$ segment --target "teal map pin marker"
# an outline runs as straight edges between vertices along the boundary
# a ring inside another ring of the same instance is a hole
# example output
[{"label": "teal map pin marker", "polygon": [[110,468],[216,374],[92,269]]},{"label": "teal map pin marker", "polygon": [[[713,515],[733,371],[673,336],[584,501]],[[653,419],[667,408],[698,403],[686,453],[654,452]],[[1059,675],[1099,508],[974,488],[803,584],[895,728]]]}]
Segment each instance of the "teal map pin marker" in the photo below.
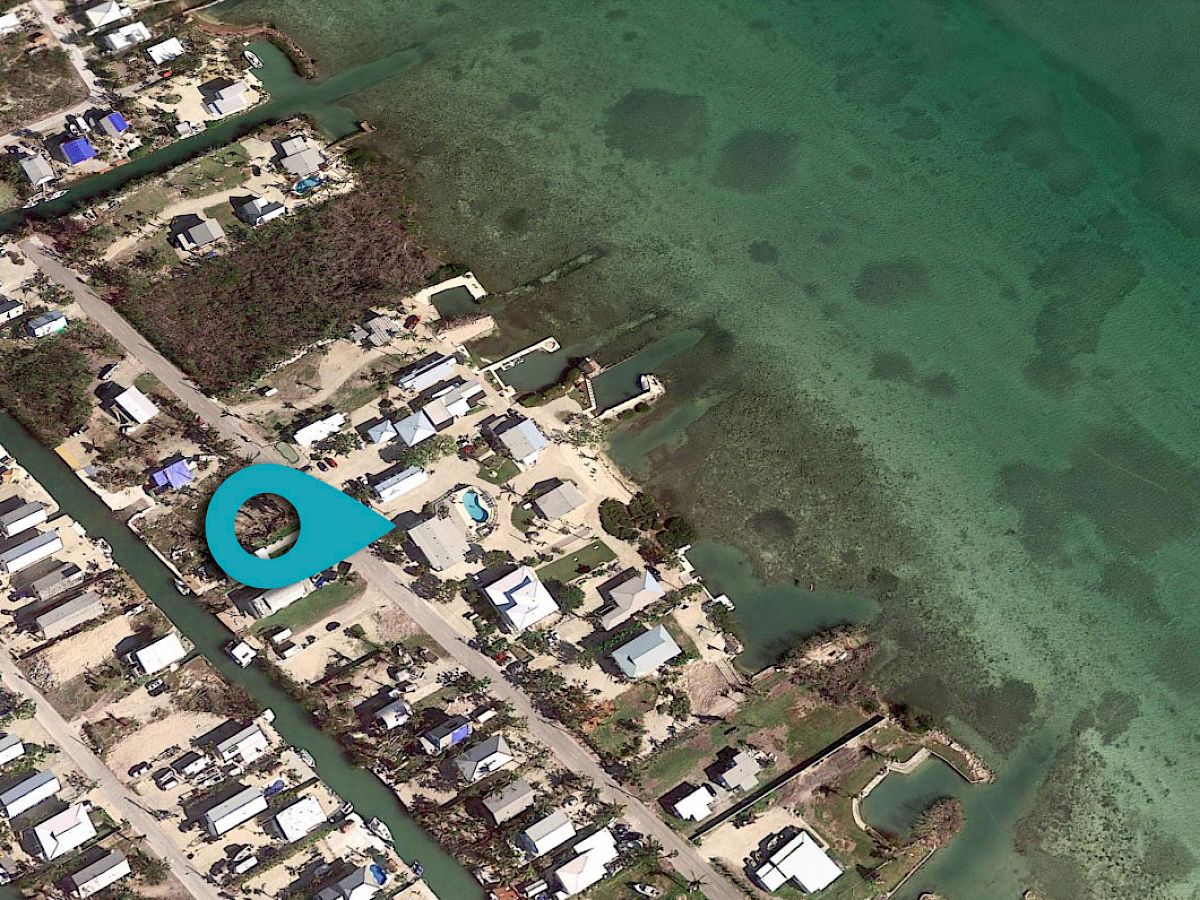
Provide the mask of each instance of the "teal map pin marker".
[{"label": "teal map pin marker", "polygon": [[[286,466],[263,463],[243,468],[225,480],[211,497],[205,518],[206,538],[214,560],[232,578],[248,586],[267,589],[293,584],[341,561],[394,529],[391,521],[322,481]],[[290,502],[300,518],[299,538],[287,552],[276,558],[262,559],[246,551],[238,541],[235,531],[235,516],[246,501],[261,494],[275,494]]]}]

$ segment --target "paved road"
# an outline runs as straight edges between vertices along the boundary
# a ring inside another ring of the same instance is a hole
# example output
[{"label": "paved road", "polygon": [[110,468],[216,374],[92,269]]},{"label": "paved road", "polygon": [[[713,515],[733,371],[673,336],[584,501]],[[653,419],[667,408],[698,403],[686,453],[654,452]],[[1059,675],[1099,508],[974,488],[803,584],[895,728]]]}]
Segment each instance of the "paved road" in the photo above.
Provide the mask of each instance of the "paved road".
[{"label": "paved road", "polygon": [[599,789],[604,800],[625,807],[624,817],[638,830],[654,838],[671,858],[671,864],[685,879],[703,881],[702,893],[710,900],[744,900],[743,895],[737,890],[703,858],[695,846],[672,829],[640,799],[626,790],[604,771],[598,759],[561,725],[542,716],[534,707],[526,694],[506,680],[500,668],[492,659],[468,646],[457,631],[427,602],[414,595],[386,563],[378,558],[368,548],[352,557],[357,571],[409,615],[473,677],[490,679],[492,693],[511,704],[516,714],[527,722],[532,736],[549,748],[566,768],[585,777]]},{"label": "paved road", "polygon": [[20,248],[40,270],[61,287],[71,292],[87,316],[96,322],[118,341],[129,355],[135,358],[203,421],[250,456],[264,461],[285,462],[253,426],[230,413],[197,389],[186,376],[142,337],[132,326],[80,279],[77,273],[54,257],[37,236],[21,243]]},{"label": "paved road", "polygon": [[[639,830],[660,843],[676,869],[687,879],[703,881],[703,895],[710,900],[745,900],[741,894],[703,858],[695,846],[675,832],[639,798],[624,789],[604,771],[598,759],[567,730],[542,716],[523,692],[506,681],[500,668],[487,656],[469,647],[454,628],[424,601],[411,592],[387,564],[365,549],[353,557],[358,570],[367,580],[411,616],[432,637],[474,677],[490,679],[495,695],[510,703],[518,715],[527,720],[531,734],[553,752],[565,767],[586,777],[596,785],[607,802],[620,803],[625,809],[625,817]],[[54,259],[41,247],[28,241],[21,243],[21,248],[50,278],[73,292],[85,312],[119,341],[123,347],[174,392],[189,409],[240,444],[252,445],[263,451],[259,461],[281,461],[270,444],[264,446],[254,427],[228,414],[192,386],[177,368],[144,340],[136,330],[78,279],[75,272]]]},{"label": "paved road", "polygon": [[217,889],[204,879],[157,821],[138,804],[136,797],[92,751],[76,737],[74,730],[35,687],[27,681],[6,652],[0,651],[0,672],[7,687],[36,702],[37,710],[34,718],[59,748],[86,777],[99,785],[120,817],[127,820],[141,833],[154,853],[168,862],[174,875],[196,900],[220,900]]}]

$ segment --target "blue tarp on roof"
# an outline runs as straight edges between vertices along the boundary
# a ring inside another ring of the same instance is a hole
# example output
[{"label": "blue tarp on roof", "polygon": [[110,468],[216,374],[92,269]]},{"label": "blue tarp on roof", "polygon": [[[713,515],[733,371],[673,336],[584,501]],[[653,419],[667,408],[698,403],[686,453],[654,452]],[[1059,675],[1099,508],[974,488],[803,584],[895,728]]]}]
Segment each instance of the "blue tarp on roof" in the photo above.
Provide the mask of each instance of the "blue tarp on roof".
[{"label": "blue tarp on roof", "polygon": [[114,111],[103,117],[103,120],[109,123],[113,130],[119,133],[122,133],[128,130],[128,124],[121,113]]},{"label": "blue tarp on roof", "polygon": [[62,153],[67,162],[73,165],[86,161],[96,156],[96,150],[86,138],[81,137],[62,143],[61,148]]},{"label": "blue tarp on roof", "polygon": [[176,489],[190,483],[193,479],[193,474],[184,461],[179,460],[151,474],[151,482],[155,487]]}]

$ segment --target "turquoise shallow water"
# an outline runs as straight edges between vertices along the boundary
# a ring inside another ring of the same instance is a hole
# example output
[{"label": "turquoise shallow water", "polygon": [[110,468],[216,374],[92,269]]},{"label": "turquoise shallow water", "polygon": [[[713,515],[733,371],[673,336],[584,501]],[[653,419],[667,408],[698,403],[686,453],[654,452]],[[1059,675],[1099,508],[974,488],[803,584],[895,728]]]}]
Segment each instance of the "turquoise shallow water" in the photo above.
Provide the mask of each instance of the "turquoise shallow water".
[{"label": "turquoise shallow water", "polygon": [[[744,583],[741,609],[764,655],[771,637],[839,613],[871,619],[886,649],[878,677],[889,690],[938,713],[996,760],[1001,781],[967,799],[968,831],[913,884],[961,897],[1009,897],[1034,884],[1053,897],[1195,896],[1200,847],[1197,692],[1197,519],[1200,514],[1196,238],[1200,235],[1199,8],[1172,1],[911,0],[903,4],[664,1],[654,3],[446,0],[328,2],[249,0],[223,12],[237,18],[274,17],[334,72],[408,47],[416,65],[341,102],[379,126],[378,145],[408,167],[429,243],[502,291],[586,254],[595,261],[509,302],[501,312],[504,350],[547,335],[616,363],[645,347],[686,349],[655,358],[670,394],[651,419],[617,437],[615,454],[753,562],[764,586]],[[714,576],[743,580],[736,558],[717,550]]]}]

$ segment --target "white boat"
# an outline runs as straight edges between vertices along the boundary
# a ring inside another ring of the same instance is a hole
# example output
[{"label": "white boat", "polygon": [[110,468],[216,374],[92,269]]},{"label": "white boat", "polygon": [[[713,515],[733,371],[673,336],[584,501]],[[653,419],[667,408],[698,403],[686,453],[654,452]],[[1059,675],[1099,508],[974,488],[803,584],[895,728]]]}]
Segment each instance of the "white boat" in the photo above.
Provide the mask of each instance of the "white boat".
[{"label": "white boat", "polygon": [[386,824],[376,817],[371,819],[366,826],[370,832],[386,842],[391,843],[393,839],[390,830]]},{"label": "white boat", "polygon": [[112,550],[111,546],[107,540],[103,538],[98,538],[95,542],[97,546],[105,556],[110,557],[112,556]]},{"label": "white boat", "polygon": [[315,761],[311,754],[306,749],[297,749],[297,754],[301,761],[311,768],[315,768]]},{"label": "white boat", "polygon": [[260,69],[263,67],[263,63],[259,57],[249,49],[243,51],[244,57],[250,64],[253,69]]},{"label": "white boat", "polygon": [[192,593],[191,589],[180,579],[174,579],[174,586],[179,593],[186,596]]}]

